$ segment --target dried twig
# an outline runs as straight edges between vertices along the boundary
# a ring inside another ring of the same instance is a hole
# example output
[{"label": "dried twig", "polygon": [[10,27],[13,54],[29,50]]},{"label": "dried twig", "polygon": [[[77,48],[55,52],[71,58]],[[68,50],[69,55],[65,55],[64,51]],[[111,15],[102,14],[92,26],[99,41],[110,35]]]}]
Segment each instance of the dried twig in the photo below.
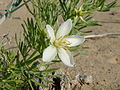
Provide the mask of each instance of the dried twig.
[{"label": "dried twig", "polygon": [[7,42],[10,46],[11,39],[8,37],[9,33],[5,33],[7,34],[0,35],[0,44],[4,45],[3,46],[7,44]]},{"label": "dried twig", "polygon": [[117,33],[108,33],[95,35],[90,35],[84,36],[85,39],[96,38],[108,36],[115,35],[120,35],[120,32],[115,32]]}]

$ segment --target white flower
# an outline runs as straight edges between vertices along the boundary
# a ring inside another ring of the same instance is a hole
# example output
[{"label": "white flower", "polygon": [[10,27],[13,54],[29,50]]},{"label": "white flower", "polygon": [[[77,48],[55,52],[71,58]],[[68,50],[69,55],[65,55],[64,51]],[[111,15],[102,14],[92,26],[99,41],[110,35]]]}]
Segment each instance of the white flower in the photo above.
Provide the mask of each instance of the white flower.
[{"label": "white flower", "polygon": [[46,29],[48,37],[50,38],[50,42],[51,44],[44,50],[42,59],[44,60],[42,61],[48,62],[52,61],[55,57],[58,53],[59,58],[61,59],[63,63],[67,65],[72,67],[74,66],[74,62],[73,57],[71,53],[67,48],[68,47],[76,46],[79,45],[85,41],[84,37],[82,37],[75,35],[68,36],[68,35],[70,32],[72,28],[72,23],[71,19],[68,19],[68,20],[63,23],[62,23],[57,32],[55,36],[55,34],[54,31],[50,25],[46,25]]}]

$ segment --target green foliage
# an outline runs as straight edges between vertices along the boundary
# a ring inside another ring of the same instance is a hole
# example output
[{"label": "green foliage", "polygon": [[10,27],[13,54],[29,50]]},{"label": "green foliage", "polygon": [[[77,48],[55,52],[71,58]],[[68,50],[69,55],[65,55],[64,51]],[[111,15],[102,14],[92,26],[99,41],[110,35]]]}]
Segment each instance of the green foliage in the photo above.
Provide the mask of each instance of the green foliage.
[{"label": "green foliage", "polygon": [[[12,51],[8,51],[3,48],[5,47],[1,47],[0,52],[0,58],[1,56],[0,65],[0,85],[1,89],[8,90],[12,90],[25,89],[30,88],[34,90],[35,88],[34,84],[35,85],[38,85],[45,88],[47,87],[47,83],[46,85],[42,83],[49,82],[49,83],[51,82],[50,80],[46,80],[46,78],[50,78],[51,72],[58,70],[60,68],[56,68],[48,69],[49,65],[39,61],[40,57],[40,55],[36,52],[38,51],[32,51],[31,53],[31,49],[25,47],[29,47],[24,42],[20,41],[19,40],[18,49],[20,49],[16,52],[18,53],[16,53]],[[42,70],[38,70],[42,67],[44,67],[46,68]]]},{"label": "green foliage", "polygon": [[[25,4],[29,12],[33,15],[35,19],[38,19],[42,21],[40,22],[44,22],[51,25],[54,25],[56,23],[60,10],[59,12],[59,8],[57,8],[57,4],[56,0],[53,4],[52,0],[39,0],[35,1],[37,0],[33,0],[31,1],[32,7],[32,8],[31,10],[31,6],[30,6],[27,4]],[[23,1],[26,2],[25,0]]]},{"label": "green foliage", "polygon": [[73,33],[78,33],[81,29],[91,26],[100,26],[100,24],[98,24],[98,22],[91,20],[93,18],[92,13],[96,11],[101,12],[105,12],[110,10],[110,8],[117,6],[117,2],[116,0],[109,3],[106,3],[106,0],[59,0],[62,12],[61,14],[64,20],[66,20],[70,18],[73,20],[73,25],[74,23],[73,27],[74,27]]},{"label": "green foliage", "polygon": [[[24,30],[24,38],[26,42],[27,42],[29,47],[34,49],[39,52],[42,57],[43,50],[47,47],[49,39],[48,41],[46,38],[45,28],[42,26],[42,28],[40,22],[37,23],[37,21],[35,24],[32,18],[31,17],[31,21],[28,17],[27,22],[25,22],[25,26],[22,24],[22,26]],[[24,27],[26,26],[26,28]]]},{"label": "green foliage", "polygon": [[[58,59],[53,61],[53,62],[47,64],[47,63],[41,61],[43,51],[50,43],[48,38],[47,37],[45,29],[46,24],[48,24],[54,27],[54,30],[57,30],[59,25],[58,20],[60,15],[64,21],[70,18],[73,22],[73,26],[72,31],[70,34],[81,34],[92,32],[90,31],[80,31],[84,28],[91,26],[102,26],[97,22],[92,20],[93,16],[92,14],[96,11],[101,12],[105,12],[110,10],[110,8],[118,6],[116,5],[117,1],[116,0],[106,4],[106,0],[23,0],[23,2],[20,1],[22,0],[13,0],[9,6],[6,10],[6,14],[7,18],[9,16],[15,11],[24,5],[25,5],[28,10],[31,14],[33,18],[27,18],[27,19],[22,26],[24,31],[23,32],[19,40],[17,39],[17,35],[15,36],[17,47],[16,45],[17,49],[15,50],[7,50],[3,47],[5,46],[0,47],[0,89],[3,90],[38,90],[41,88],[47,88],[49,84],[53,82],[51,78],[59,77],[61,75],[53,75],[52,72],[54,72],[60,68],[49,68],[52,64],[59,63]],[[82,52],[79,51],[80,46],[72,48],[68,48],[72,51],[77,51],[77,54],[74,56],[77,56],[81,54],[86,55],[86,53]],[[30,2],[29,4],[27,3]]]}]

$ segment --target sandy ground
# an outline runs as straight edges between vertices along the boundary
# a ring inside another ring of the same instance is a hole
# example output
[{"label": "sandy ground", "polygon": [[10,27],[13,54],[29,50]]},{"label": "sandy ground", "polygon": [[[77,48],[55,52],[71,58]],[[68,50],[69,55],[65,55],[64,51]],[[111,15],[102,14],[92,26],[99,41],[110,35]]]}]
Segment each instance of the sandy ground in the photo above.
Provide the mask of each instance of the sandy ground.
[{"label": "sandy ground", "polygon": [[[62,64],[60,65],[63,72],[70,72],[68,73],[72,76],[79,74],[82,75],[91,75],[93,78],[93,83],[92,83],[89,85],[87,85],[83,86],[82,90],[120,90],[120,36],[110,36],[108,37],[99,38],[91,39],[87,39],[85,43],[80,46],[84,47],[88,47],[89,48],[85,48],[79,49],[83,52],[87,53],[87,55],[83,55],[77,56],[75,61],[76,63],[76,67],[72,68],[70,68]],[[120,34],[120,8],[114,8],[110,11],[105,13],[99,13],[97,12],[93,15],[95,15],[94,19],[100,22],[103,26],[97,27],[90,27],[83,30],[92,30],[93,32],[88,34],[100,34],[113,32],[119,32]],[[9,32],[9,36],[11,40],[11,42],[10,46],[12,46],[14,41],[14,37],[15,33],[20,34],[18,33],[22,31],[21,23],[23,23],[23,20],[26,20],[27,16],[30,16],[26,9],[23,6],[22,8],[16,11],[12,16],[12,18],[8,19],[3,23],[0,26],[0,36]],[[1,7],[3,10],[10,0],[0,0],[0,9]],[[119,2],[120,4],[120,1]]]}]

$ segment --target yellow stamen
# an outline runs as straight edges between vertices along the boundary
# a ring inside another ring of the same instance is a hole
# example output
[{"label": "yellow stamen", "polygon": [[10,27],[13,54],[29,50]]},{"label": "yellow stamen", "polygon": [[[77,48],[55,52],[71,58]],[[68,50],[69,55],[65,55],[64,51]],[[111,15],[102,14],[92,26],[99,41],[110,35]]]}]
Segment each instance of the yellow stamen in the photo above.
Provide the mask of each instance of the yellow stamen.
[{"label": "yellow stamen", "polygon": [[68,45],[72,44],[68,41],[64,39],[66,36],[62,37],[61,37],[55,40],[53,44],[55,47],[60,48],[64,48],[68,47]]}]

